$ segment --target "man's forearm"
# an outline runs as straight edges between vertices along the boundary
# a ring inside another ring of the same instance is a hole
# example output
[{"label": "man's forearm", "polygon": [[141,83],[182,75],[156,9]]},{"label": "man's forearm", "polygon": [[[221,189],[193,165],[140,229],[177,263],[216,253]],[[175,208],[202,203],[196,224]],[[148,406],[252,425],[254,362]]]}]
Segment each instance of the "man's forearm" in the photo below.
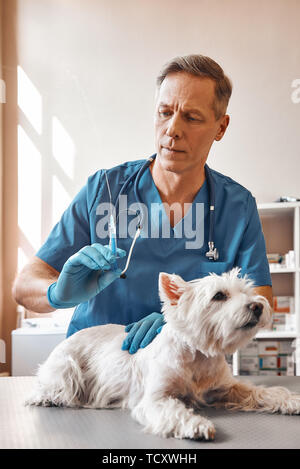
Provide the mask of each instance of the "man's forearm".
[{"label": "man's forearm", "polygon": [[47,298],[47,291],[49,286],[57,280],[59,273],[54,270],[52,271],[42,266],[30,265],[25,267],[15,280],[12,291],[12,295],[17,303],[23,306],[27,309],[39,313],[49,313],[55,310],[50,305]]},{"label": "man's forearm", "polygon": [[27,309],[34,312],[41,313],[48,313],[54,311],[54,310],[50,305],[47,298],[47,292],[48,288],[56,279],[37,279],[31,280],[29,286],[25,281],[21,288],[20,283],[21,279],[20,279],[17,286],[13,288],[13,294],[15,301],[23,306]]},{"label": "man's forearm", "polygon": [[264,296],[269,302],[270,305],[273,310],[273,296],[272,287],[267,285],[265,286],[263,286],[255,287],[255,294]]}]

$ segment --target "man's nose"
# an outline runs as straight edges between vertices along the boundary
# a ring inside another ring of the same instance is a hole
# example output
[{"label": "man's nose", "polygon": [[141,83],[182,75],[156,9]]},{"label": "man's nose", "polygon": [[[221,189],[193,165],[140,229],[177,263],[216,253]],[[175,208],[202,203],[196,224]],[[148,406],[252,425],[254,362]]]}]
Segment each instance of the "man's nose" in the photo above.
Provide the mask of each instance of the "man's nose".
[{"label": "man's nose", "polygon": [[170,119],[168,122],[168,126],[166,132],[167,135],[171,138],[177,139],[182,137],[182,127],[180,119],[180,117],[175,114],[170,118]]},{"label": "man's nose", "polygon": [[263,303],[253,302],[247,305],[248,307],[252,312],[257,319],[261,316],[263,309]]}]

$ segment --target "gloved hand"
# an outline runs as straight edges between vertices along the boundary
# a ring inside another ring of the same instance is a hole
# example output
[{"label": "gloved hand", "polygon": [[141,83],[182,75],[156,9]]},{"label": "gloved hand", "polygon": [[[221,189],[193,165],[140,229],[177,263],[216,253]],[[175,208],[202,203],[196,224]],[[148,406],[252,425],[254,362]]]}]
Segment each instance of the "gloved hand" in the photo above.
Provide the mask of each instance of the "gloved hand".
[{"label": "gloved hand", "polygon": [[[87,301],[91,299],[115,280],[119,277],[122,271],[119,269],[113,270],[116,262],[116,256],[112,254],[111,250],[109,246],[104,246],[99,243],[86,246],[81,249],[67,260],[56,282],[52,284],[48,287],[47,295],[49,303],[53,308],[70,308]],[[117,256],[124,257],[127,253],[121,249],[117,249]]]},{"label": "gloved hand", "polygon": [[161,330],[163,325],[165,324],[163,315],[160,313],[154,312],[137,322],[132,323],[126,326],[125,332],[129,332],[126,338],[123,342],[122,346],[122,350],[128,350],[130,354],[136,353],[139,348],[143,348],[147,346],[155,337]]}]

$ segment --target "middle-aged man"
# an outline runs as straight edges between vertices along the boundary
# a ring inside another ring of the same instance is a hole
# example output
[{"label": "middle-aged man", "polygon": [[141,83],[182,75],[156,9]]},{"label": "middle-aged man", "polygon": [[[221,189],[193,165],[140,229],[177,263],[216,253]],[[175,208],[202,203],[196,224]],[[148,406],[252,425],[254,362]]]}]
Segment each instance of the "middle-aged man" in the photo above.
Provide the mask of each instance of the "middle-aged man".
[{"label": "middle-aged man", "polygon": [[[226,111],[232,89],[230,81],[216,62],[205,56],[191,55],[176,58],[166,64],[157,80],[157,91],[155,113],[155,133],[156,153],[145,167],[145,159],[127,162],[107,170],[100,170],[88,178],[87,183],[74,199],[52,231],[44,244],[15,280],[13,291],[14,298],[27,309],[41,313],[47,313],[56,309],[76,306],[67,334],[69,336],[79,330],[99,324],[116,323],[128,325],[123,348],[134,354],[140,346],[146,346],[155,336],[163,324],[158,293],[158,276],[161,271],[178,274],[187,281],[208,275],[211,271],[220,274],[238,265],[241,269],[240,275],[246,274],[254,280],[257,293],[264,295],[272,305],[272,288],[263,235],[254,197],[248,190],[229,177],[206,167],[206,161],[213,142],[221,140],[230,121]],[[117,263],[109,244],[109,233],[103,230],[103,205],[111,202],[117,209]],[[124,228],[119,226],[126,215],[127,224],[141,224],[141,233],[135,244],[125,279],[120,277],[130,250],[135,230],[125,238],[121,233]],[[211,214],[212,190],[215,194],[215,202],[213,240],[220,256],[215,260],[207,257]],[[169,236],[161,234],[161,228],[169,228]],[[127,207],[121,206],[121,196],[126,198]],[[190,231],[183,230],[183,224],[190,226]],[[195,229],[191,230],[190,221]]]}]

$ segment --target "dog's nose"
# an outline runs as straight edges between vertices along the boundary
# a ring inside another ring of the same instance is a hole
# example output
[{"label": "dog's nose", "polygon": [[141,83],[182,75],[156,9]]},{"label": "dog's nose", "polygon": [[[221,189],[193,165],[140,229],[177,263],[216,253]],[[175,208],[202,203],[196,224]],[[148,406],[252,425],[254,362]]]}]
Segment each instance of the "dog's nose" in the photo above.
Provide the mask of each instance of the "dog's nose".
[{"label": "dog's nose", "polygon": [[261,316],[263,309],[263,304],[261,303],[255,302],[248,304],[248,307],[252,312],[257,319]]}]

